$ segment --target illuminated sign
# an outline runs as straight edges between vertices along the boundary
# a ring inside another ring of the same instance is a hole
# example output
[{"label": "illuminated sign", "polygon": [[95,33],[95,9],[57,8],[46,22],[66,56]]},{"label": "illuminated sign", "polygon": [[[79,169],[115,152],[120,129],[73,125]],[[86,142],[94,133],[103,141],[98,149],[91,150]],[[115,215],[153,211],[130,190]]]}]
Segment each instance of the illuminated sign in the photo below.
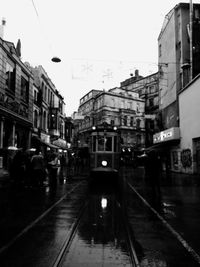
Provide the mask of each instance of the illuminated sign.
[{"label": "illuminated sign", "polygon": [[180,131],[178,127],[175,127],[168,129],[164,131],[157,133],[153,135],[153,142],[154,144],[157,143],[163,142],[171,140],[176,140],[180,139]]}]

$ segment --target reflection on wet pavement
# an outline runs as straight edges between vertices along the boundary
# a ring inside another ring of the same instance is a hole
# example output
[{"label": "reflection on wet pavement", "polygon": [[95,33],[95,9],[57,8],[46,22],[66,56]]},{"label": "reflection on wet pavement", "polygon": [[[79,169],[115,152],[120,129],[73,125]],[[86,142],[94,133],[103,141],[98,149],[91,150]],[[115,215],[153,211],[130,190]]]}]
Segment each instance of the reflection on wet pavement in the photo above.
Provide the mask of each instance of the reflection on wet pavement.
[{"label": "reflection on wet pavement", "polygon": [[130,256],[128,250],[124,229],[122,222],[120,219],[121,214],[119,208],[117,204],[115,195],[90,195],[88,207],[85,213],[80,225],[78,229],[78,234],[76,235],[68,254],[64,266],[126,266],[132,266],[130,260]]}]

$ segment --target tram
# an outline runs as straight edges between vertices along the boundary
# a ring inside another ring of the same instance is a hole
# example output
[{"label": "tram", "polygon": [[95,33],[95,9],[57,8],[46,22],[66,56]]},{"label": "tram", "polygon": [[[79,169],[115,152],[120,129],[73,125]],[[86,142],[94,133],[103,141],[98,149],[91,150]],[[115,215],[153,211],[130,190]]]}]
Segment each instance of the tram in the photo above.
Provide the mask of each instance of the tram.
[{"label": "tram", "polygon": [[113,178],[117,180],[119,175],[120,159],[120,136],[117,127],[109,125],[105,123],[98,126],[93,126],[91,134],[90,147],[90,175],[92,179],[96,181],[97,179],[103,182],[108,182],[113,181]]}]

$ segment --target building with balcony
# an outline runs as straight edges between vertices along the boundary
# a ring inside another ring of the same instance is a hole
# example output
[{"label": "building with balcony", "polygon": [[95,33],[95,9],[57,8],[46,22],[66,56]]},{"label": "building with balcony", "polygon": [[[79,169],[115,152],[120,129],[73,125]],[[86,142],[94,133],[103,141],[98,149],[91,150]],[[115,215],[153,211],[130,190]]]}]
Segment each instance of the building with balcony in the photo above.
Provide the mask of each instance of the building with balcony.
[{"label": "building with balcony", "polygon": [[126,147],[131,147],[137,149],[144,147],[145,143],[145,126],[144,109],[145,105],[144,100],[141,99],[137,93],[121,88],[116,87],[111,89],[107,91],[101,90],[91,90],[90,92],[80,99],[80,103],[78,111],[78,114],[82,115],[83,119],[78,123],[79,143],[80,146],[87,146],[89,141],[90,130],[92,129],[92,126],[97,126],[106,123],[109,125],[116,126],[120,132],[121,136],[122,145]]},{"label": "building with balcony", "polygon": [[32,67],[29,66],[32,70],[34,77],[33,94],[34,98],[33,113],[33,120],[32,143],[32,147],[39,147],[44,150],[51,148],[66,148],[65,131],[65,117],[64,110],[65,106],[64,99],[59,93],[55,86],[42,66]]},{"label": "building with balcony", "polygon": [[153,134],[158,131],[161,130],[161,123],[159,113],[159,83],[158,85],[159,80],[159,76],[158,72],[152,74],[145,77],[143,77],[139,75],[139,71],[138,70],[135,72],[135,76],[129,78],[122,82],[121,82],[120,86],[125,89],[138,93],[140,98],[144,100],[145,102],[145,146],[148,147],[152,145],[153,143]]},{"label": "building with balcony", "polygon": [[20,51],[16,49],[14,43],[6,41],[0,38],[0,149],[1,167],[9,168],[9,155],[11,155],[8,148],[17,149],[15,148],[20,148],[24,150],[30,148],[31,138],[32,121],[33,107],[33,76],[29,68],[21,61],[20,56]]}]

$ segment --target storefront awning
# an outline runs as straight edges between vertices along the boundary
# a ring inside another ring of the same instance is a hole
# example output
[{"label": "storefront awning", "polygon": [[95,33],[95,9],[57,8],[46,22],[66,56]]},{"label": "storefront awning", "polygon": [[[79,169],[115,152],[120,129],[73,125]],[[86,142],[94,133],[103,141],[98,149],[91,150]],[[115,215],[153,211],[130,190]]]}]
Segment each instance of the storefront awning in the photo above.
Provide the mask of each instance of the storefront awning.
[{"label": "storefront awning", "polygon": [[179,145],[180,141],[181,140],[171,140],[169,141],[163,142],[156,144],[153,145],[149,147],[145,148],[145,151],[149,151],[153,150],[160,151],[166,151],[172,148],[172,146],[176,146]]},{"label": "storefront awning", "polygon": [[53,144],[45,142],[38,137],[36,136],[32,136],[32,139],[38,140],[36,141],[39,142],[39,143],[54,149],[59,149],[59,147]]}]

